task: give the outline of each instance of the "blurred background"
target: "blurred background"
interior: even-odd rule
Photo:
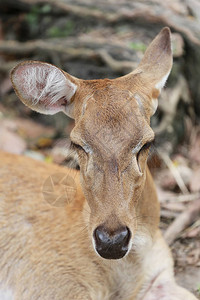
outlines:
[[[149,160],[149,165],[156,181],[158,193],[161,204],[161,221],[160,225],[171,248],[175,259],[175,270],[177,278],[180,283],[200,296],[200,86],[199,82],[200,74],[200,0],[143,0],[139,1],[123,0],[108,0],[104,1],[80,0],[0,0],[0,149],[5,151],[28,156],[51,163],[63,164],[78,168],[77,162],[69,151],[69,134],[74,125],[73,121],[61,113],[54,116],[44,116],[30,110],[22,104],[14,93],[9,77],[10,70],[18,63],[25,60],[39,60],[49,62],[63,69],[72,75],[83,79],[114,78],[126,74],[134,69],[141,59],[149,43],[164,26],[169,26],[172,32],[172,44],[174,61],[173,68],[167,83],[159,99],[159,107],[155,115],[152,119],[152,126],[156,134],[156,141]]]

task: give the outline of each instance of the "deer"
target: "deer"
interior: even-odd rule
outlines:
[[[150,147],[154,139],[154,133],[150,125],[150,118],[156,111],[159,95],[169,75],[172,65],[172,54],[169,28],[165,26],[150,44],[137,68],[129,74],[113,79],[84,80],[76,78],[57,67],[48,63],[37,61],[25,61],[18,64],[11,72],[11,79],[15,92],[22,102],[36,112],[50,115],[61,112],[75,119],[75,125],[70,134],[71,144],[79,159],[80,171],[57,165],[37,161],[27,157],[0,152],[0,299],[5,300],[129,300],[193,300],[197,299],[192,293],[176,283],[174,275],[172,254],[159,229],[160,210],[154,182],[147,165],[147,159]],[[42,193],[45,180],[53,174],[65,174],[74,180],[76,191],[72,193],[67,204],[55,207],[46,202]]]

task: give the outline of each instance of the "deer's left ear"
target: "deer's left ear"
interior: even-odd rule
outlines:
[[[167,26],[161,30],[161,31],[151,43],[147,49],[142,60],[136,70],[136,71],[140,73],[141,78],[143,82],[146,86],[150,86],[152,90],[152,114],[154,113],[157,107],[157,99],[163,86],[164,86],[169,75],[172,67],[172,63],[173,59],[171,47],[171,37],[170,30]]]

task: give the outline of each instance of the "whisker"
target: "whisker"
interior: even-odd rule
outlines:
[[[150,219],[154,220],[155,216],[145,215],[136,215],[136,216],[132,218],[135,220],[137,220],[137,225],[143,225],[142,219],[149,219],[147,222],[148,224],[153,225],[154,225],[154,224],[153,220],[151,223]]]
[[[88,225],[87,225],[83,227],[82,227],[80,231],[80,233],[84,233],[83,232],[85,233],[87,229],[88,231]]]

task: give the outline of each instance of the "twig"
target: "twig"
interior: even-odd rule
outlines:
[[[189,192],[180,174],[178,170],[174,165],[170,158],[166,153],[162,153],[162,152],[158,150],[158,152],[161,158],[162,158],[166,165],[169,169],[171,172],[177,183],[177,184],[184,195],[185,194],[189,194]]]
[[[168,219],[173,219],[177,217],[178,215],[178,213],[177,212],[165,210],[161,209],[160,216]]]
[[[184,77],[183,76],[179,76],[177,83],[174,88],[168,89],[163,91],[162,94],[160,101],[159,106],[164,115],[161,122],[158,127],[157,126],[154,130],[155,134],[160,134],[167,128],[172,124],[177,114],[177,107],[181,99],[188,103],[192,102],[191,101],[189,94],[189,89],[186,81]]]
[[[41,51],[46,52],[59,52],[57,53],[68,55],[66,56],[70,58],[85,57],[91,57],[95,55],[95,51],[91,50],[91,49],[72,47],[69,46],[67,47],[66,43],[60,41],[62,40],[55,40],[51,39],[53,40],[38,40],[27,42],[18,42],[13,40],[11,41],[1,41],[0,44],[0,52],[2,53],[19,55],[23,54],[26,55]]]
[[[166,231],[165,230],[164,236],[169,245],[171,245],[181,232],[188,226],[193,222],[195,222],[199,217],[200,219],[200,197],[199,199],[193,202],[190,206],[173,221]]]
[[[177,202],[173,202],[161,203],[161,207],[162,209],[166,209],[172,211],[179,212],[183,212],[185,209],[185,205],[183,203],[179,202],[175,201]]]
[[[169,201],[182,202],[189,202],[197,200],[199,197],[200,199],[200,193],[196,193],[192,194],[178,195],[177,195],[170,198]]]
[[[106,50],[102,49],[98,51],[98,53],[102,59],[112,70],[117,71],[121,71],[123,70],[125,72],[130,72],[139,64],[129,61],[118,61],[113,58]]]

